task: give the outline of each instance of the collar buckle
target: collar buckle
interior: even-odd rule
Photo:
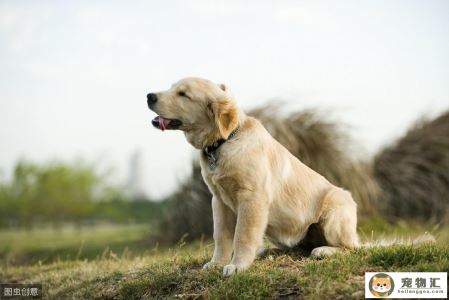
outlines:
[[[209,169],[212,171],[216,169],[217,165],[217,159],[216,152],[220,146],[228,140],[234,137],[239,130],[240,129],[239,125],[237,128],[232,131],[227,140],[223,139],[216,140],[213,144],[204,146],[203,151],[202,151],[205,157],[207,158],[208,162]]]

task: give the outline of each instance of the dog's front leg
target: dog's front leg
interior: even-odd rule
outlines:
[[[215,244],[214,253],[212,258],[210,262],[206,263],[203,267],[205,269],[210,268],[216,265],[229,263],[231,259],[232,253],[232,245],[233,241],[236,222],[236,217],[233,211],[219,199],[214,196],[212,200],[212,204],[214,227],[214,240]]]
[[[234,254],[230,264],[226,265],[223,270],[224,276],[229,276],[236,272],[245,270],[251,265],[255,258],[257,250],[263,245],[263,238],[268,219],[268,208],[265,202],[253,197],[249,198],[245,197],[239,200],[239,205],[237,215],[237,221],[234,239]]]

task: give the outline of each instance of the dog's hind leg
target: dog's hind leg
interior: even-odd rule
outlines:
[[[329,256],[343,249],[353,249],[358,247],[358,238],[356,230],[357,222],[357,207],[350,193],[340,188],[332,188],[325,196],[322,202],[320,218],[318,223],[322,230],[327,246],[318,247],[313,249],[310,256],[317,257]]]

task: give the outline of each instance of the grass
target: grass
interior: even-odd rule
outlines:
[[[223,278],[221,268],[202,270],[202,266],[210,259],[213,249],[212,242],[187,244],[181,243],[173,249],[151,249],[132,256],[125,252],[104,251],[94,259],[80,258],[53,260],[23,265],[4,265],[0,270],[0,282],[43,283],[45,296],[50,299],[175,299],[258,299],[262,298],[279,299],[333,299],[364,298],[364,272],[391,271],[449,271],[449,247],[445,238],[448,229],[433,229],[434,233],[442,237],[436,245],[414,246],[399,245],[386,248],[359,249],[338,254],[330,258],[318,260],[303,256],[299,252],[270,250],[265,257],[256,261],[249,270],[228,278]],[[400,232],[411,234],[403,225],[388,226],[377,220],[371,220],[372,224],[363,222],[360,229],[374,229],[374,237],[386,236]],[[429,229],[410,226],[414,236]],[[93,230],[90,234],[95,237]]]
[[[222,277],[220,268],[205,271],[200,268],[211,256],[211,246],[202,247],[197,244],[184,248],[154,253],[150,255],[138,256],[133,258],[110,256],[91,261],[60,261],[45,265],[7,267],[0,275],[0,282],[37,282],[43,284],[47,297],[53,299],[75,298],[76,299],[110,298],[123,299],[201,298],[220,299],[239,299],[301,297],[309,299],[328,298],[340,299],[355,298],[363,298],[364,271],[445,271],[449,270],[449,246],[431,245],[419,247],[397,246],[386,248],[361,249],[320,260],[316,260],[293,253],[273,253],[263,259],[257,260],[247,272],[239,273],[229,278]]]
[[[435,237],[438,244],[449,244],[449,226],[440,224],[432,225],[426,225],[418,222],[406,221],[399,221],[394,224],[391,224],[378,217],[376,218],[361,219],[358,225],[358,232],[362,241],[368,241],[385,239],[390,240],[394,238],[402,239],[406,241],[418,236],[428,233]]]
[[[48,263],[57,260],[90,259],[94,259],[106,254],[110,251],[115,253],[140,254],[149,246],[143,241],[149,231],[149,225],[105,225],[85,227],[77,227],[66,225],[56,229],[52,227],[38,228],[27,230],[0,230],[0,266],[5,265],[13,265],[43,263]]]

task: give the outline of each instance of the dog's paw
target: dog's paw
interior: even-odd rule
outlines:
[[[323,247],[318,247],[313,249],[311,253],[311,257],[320,258],[331,256],[340,251],[340,249],[335,247],[321,246]]]
[[[230,276],[235,273],[237,272],[237,266],[233,264],[229,264],[225,266],[224,265],[223,271],[223,275],[226,277]]]
[[[234,273],[241,272],[247,269],[248,267],[249,266],[236,265],[231,263],[225,266],[224,265],[223,271],[223,275],[226,277],[228,277],[234,274]]]
[[[210,269],[215,267],[219,265],[219,263],[214,261],[210,261],[204,265],[203,268],[204,269]]]

